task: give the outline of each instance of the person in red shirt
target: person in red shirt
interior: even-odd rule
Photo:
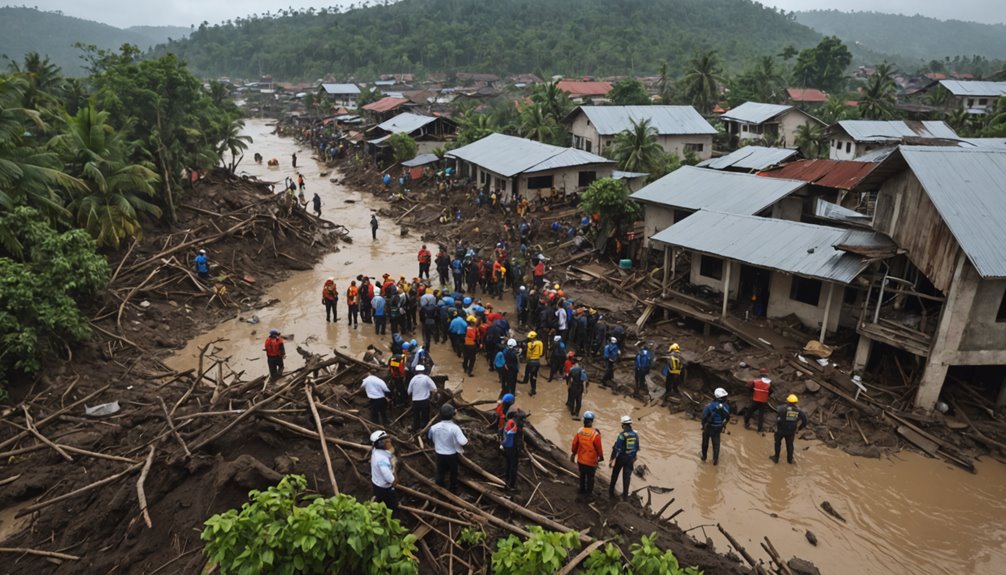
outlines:
[[[352,281],[350,286],[347,290],[346,296],[346,300],[348,307],[348,323],[355,328],[357,327],[359,318],[359,289],[356,284],[356,281]]]
[[[574,436],[571,450],[570,461],[578,464],[579,474],[579,487],[578,494],[582,495],[591,496],[593,491],[595,475],[598,465],[603,459],[603,450],[600,433],[593,428],[594,414],[590,411],[586,411],[583,415],[583,427]]]
[[[418,252],[417,258],[419,265],[419,278],[429,279],[430,268],[432,260],[432,254],[427,248],[426,244],[423,244]]]
[[[768,400],[771,392],[772,383],[768,375],[768,370],[763,367],[760,371],[760,378],[747,382],[747,386],[753,390],[752,405],[745,411],[744,422],[745,429],[749,428],[750,419],[757,413],[757,431],[762,433],[763,425],[764,411],[767,407]]]
[[[264,350],[267,356],[267,362],[269,369],[271,378],[275,379],[281,376],[284,368],[285,350],[284,341],[278,329],[270,329],[269,335],[264,344]]]
[[[322,301],[326,311],[326,322],[338,322],[337,308],[338,294],[337,288],[333,278],[328,278],[323,286]]]
[[[539,255],[537,262],[532,270],[533,280],[535,288],[540,291],[544,285],[544,277],[545,271],[544,256]]]

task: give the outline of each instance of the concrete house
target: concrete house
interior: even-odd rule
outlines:
[[[824,127],[824,123],[796,107],[788,105],[781,105],[751,102],[746,102],[724,113],[720,117],[729,135],[732,146],[742,145],[746,142],[755,140],[770,141],[783,146],[794,146],[797,129],[804,124],[816,124]]]
[[[325,83],[321,85],[321,93],[330,100],[342,106],[349,108],[355,108],[357,100],[360,94],[360,89],[356,84],[348,83],[339,84],[333,83]]]
[[[1006,82],[947,80],[942,80],[938,83],[951,94],[956,102],[958,108],[963,108],[973,114],[984,114],[993,109],[1000,97],[1006,96]]]
[[[835,124],[828,129],[829,147],[829,158],[833,160],[852,160],[863,156],[869,152],[883,148],[890,147],[915,140],[956,140],[959,136],[943,121],[885,121],[863,120],[845,120]]]
[[[903,146],[884,163],[900,171],[880,187],[872,228],[892,238],[904,254],[890,260],[873,276],[858,328],[860,336],[855,359],[855,369],[866,369],[877,343],[913,354],[925,366],[915,398],[915,406],[932,410],[949,375],[971,374],[968,379],[990,379],[1000,384],[999,405],[1006,404],[1006,294],[1006,219],[999,217],[1006,212],[1006,151],[988,148],[920,147]]]
[[[758,176],[804,181],[808,183],[809,189],[803,209],[802,221],[832,220],[847,221],[853,220],[868,223],[873,212],[879,187],[891,173],[890,169],[879,163],[870,162],[813,159],[796,161],[760,172]]]
[[[689,152],[701,159],[711,158],[713,140],[716,130],[691,106],[655,106],[579,106],[565,118],[565,123],[570,134],[572,147],[592,153],[604,154],[618,133],[633,129],[633,124],[647,119],[657,136],[657,141],[664,151],[682,158]]]
[[[471,144],[449,151],[445,157],[456,160],[458,176],[471,178],[481,188],[498,193],[503,203],[511,202],[516,194],[532,201],[542,197],[549,198],[554,194],[566,195],[580,192],[597,179],[611,177],[615,166],[614,162],[603,157],[580,150],[549,145],[526,139],[495,133]]]
[[[380,148],[387,146],[387,141],[393,134],[404,133],[416,140],[419,154],[432,152],[435,148],[444,146],[456,133],[457,126],[453,121],[445,117],[428,116],[406,112],[398,115],[376,126],[369,135],[376,136],[366,142],[372,146]]]

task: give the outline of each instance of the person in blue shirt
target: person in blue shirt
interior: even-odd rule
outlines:
[[[609,461],[609,467],[613,468],[609,485],[609,496],[614,498],[614,492],[619,474],[622,474],[622,495],[623,499],[628,497],[631,478],[639,448],[639,438],[637,433],[633,430],[631,416],[621,416],[622,431],[616,438]]]
[[[209,279],[209,264],[205,249],[200,249],[194,261],[196,271],[200,279],[207,280]]]
[[[601,382],[605,383],[613,381],[613,375],[614,367],[620,355],[620,350],[618,346],[618,342],[616,338],[612,337],[604,348],[603,353],[603,358],[605,361],[606,370]]]
[[[642,347],[636,355],[634,364],[635,370],[635,384],[637,391],[646,393],[647,389],[646,379],[653,365],[654,357],[650,343],[643,343]]]
[[[702,441],[701,458],[704,463],[707,459],[708,444],[712,441],[713,451],[713,464],[718,465],[720,449],[720,434],[730,418],[729,406],[724,401],[728,394],[723,388],[717,388],[714,392],[715,399],[705,407],[701,421],[702,429]]]
[[[451,270],[454,283],[454,288],[455,292],[462,292],[463,288],[464,262],[459,258],[455,258],[451,263]]]
[[[527,325],[528,317],[528,307],[529,301],[526,288],[525,286],[520,286],[515,297],[515,307],[518,319],[518,323],[521,327]]]
[[[450,321],[448,330],[453,349],[460,358],[466,332],[468,328],[467,316],[464,317],[459,314]]]
[[[378,294],[372,298],[371,303],[373,314],[373,319],[375,327],[375,333],[378,335],[382,335],[386,333],[386,301],[384,297]]]

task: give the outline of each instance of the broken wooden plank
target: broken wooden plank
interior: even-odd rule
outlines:
[[[939,446],[934,442],[922,435],[904,425],[901,425],[896,428],[896,433],[917,447],[933,457],[937,457]]]

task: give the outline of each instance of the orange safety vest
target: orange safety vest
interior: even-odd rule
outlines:
[[[503,408],[503,403],[501,402],[496,405],[495,412],[498,418],[498,429],[502,430],[506,422],[506,413]]]
[[[268,357],[280,357],[283,355],[282,348],[284,341],[281,337],[270,337],[265,340],[264,348]]]
[[[404,360],[402,357],[394,356],[389,360],[389,372],[393,378],[403,378],[405,374],[404,369]]]
[[[330,301],[334,301],[337,299],[336,290],[337,289],[335,283],[326,283],[323,288],[323,299]]]
[[[593,467],[597,467],[602,450],[600,434],[597,430],[593,428],[584,427],[573,437],[572,447],[571,451],[576,455],[577,463]]]
[[[427,250],[420,250],[418,253],[418,259],[419,263],[428,264],[431,262],[431,253]]]
[[[478,338],[478,328],[471,326],[466,329],[464,345],[469,346],[475,346],[477,342]]]
[[[357,296],[359,292],[357,286],[350,286],[347,291],[346,298],[347,296],[347,305],[357,305]]]
[[[765,383],[761,378],[751,381],[753,389],[753,395],[752,400],[755,402],[764,403],[768,402],[771,383]]]

